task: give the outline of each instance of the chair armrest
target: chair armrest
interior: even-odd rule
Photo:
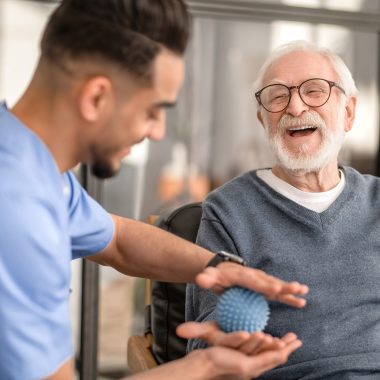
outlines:
[[[156,367],[158,364],[153,355],[151,350],[152,344],[152,334],[148,334],[145,336],[139,336],[135,335],[130,337],[128,340],[127,358],[128,362],[128,367],[131,373],[136,373],[140,372]]]

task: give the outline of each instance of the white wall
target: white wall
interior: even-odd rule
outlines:
[[[0,14],[1,12],[0,30],[0,98],[7,100],[8,106],[12,106],[17,99],[26,87],[30,80],[38,58],[38,49],[40,36],[45,24],[47,18],[54,6],[50,4],[37,4],[29,1],[13,0],[0,0]]]

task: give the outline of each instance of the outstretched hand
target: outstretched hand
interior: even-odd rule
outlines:
[[[215,322],[208,321],[204,323],[190,322],[180,325],[177,329],[177,334],[182,337],[188,339],[204,339],[211,347],[206,350],[200,350],[210,355],[210,360],[215,366],[220,368],[222,377],[220,378],[237,379],[248,379],[259,376],[263,373],[280,365],[285,363],[290,355],[302,345],[301,341],[292,333],[288,333],[282,339],[275,338],[267,334],[260,332],[251,333],[243,332],[225,333],[218,328]],[[195,350],[188,356],[196,355],[199,350]],[[224,377],[229,370],[230,374]]]
[[[180,325],[177,329],[177,334],[182,337],[188,339],[201,339],[207,342],[209,346],[220,346],[232,348],[248,355],[255,355],[267,351],[275,351],[284,348],[289,344],[297,340],[297,336],[293,333],[289,333],[280,339],[262,332],[249,333],[244,331],[239,331],[231,333],[226,333],[219,329],[218,325],[214,320],[201,323],[195,322],[188,322]]]
[[[215,267],[208,267],[196,276],[196,283],[203,288],[209,289],[219,294],[233,286],[239,286],[250,289],[263,295],[270,300],[279,301],[292,306],[300,308],[306,306],[306,300],[299,297],[308,293],[308,286],[295,282],[287,282],[273,276],[267,274],[260,270],[243,266],[228,262],[224,262]]]

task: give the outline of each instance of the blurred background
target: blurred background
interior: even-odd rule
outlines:
[[[145,221],[150,214],[161,214],[185,203],[202,200],[209,191],[235,176],[251,169],[271,166],[274,161],[266,143],[263,131],[256,119],[256,109],[251,86],[261,65],[270,51],[280,44],[297,39],[304,39],[330,48],[342,57],[352,72],[359,91],[357,114],[354,127],[347,137],[341,156],[341,163],[351,165],[363,173],[378,174],[379,118],[379,58],[380,0],[313,0],[253,1],[198,0],[187,2],[194,18],[192,39],[186,55],[187,70],[185,83],[176,107],[168,113],[167,136],[164,141],[157,143],[144,142],[134,148],[131,155],[124,159],[122,169],[116,178],[97,182],[79,167],[75,170],[90,192],[110,212]],[[88,360],[89,365],[95,365],[98,378],[115,378],[127,372],[126,355],[126,342],[129,335],[142,332],[143,327],[144,281],[123,276],[108,268],[91,268],[89,276],[79,262],[72,263],[73,273],[71,307],[74,340],[78,358],[83,340],[83,325],[100,332],[87,347],[95,352]],[[54,1],[0,0],[0,96],[11,107],[28,84],[37,61],[39,40],[47,18],[58,2]],[[89,320],[84,319],[82,297],[85,286],[97,290],[91,295],[94,301],[86,310]],[[85,379],[83,373],[78,377]]]

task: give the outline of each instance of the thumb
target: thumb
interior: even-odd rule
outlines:
[[[215,287],[218,287],[220,280],[219,275],[220,273],[218,269],[213,267],[208,267],[196,276],[196,284],[203,288],[208,289]]]
[[[207,336],[211,333],[216,331],[218,329],[215,322],[211,321],[201,323],[195,322],[187,322],[182,324],[177,327],[176,331],[177,335],[183,338],[189,339],[200,338]]]

